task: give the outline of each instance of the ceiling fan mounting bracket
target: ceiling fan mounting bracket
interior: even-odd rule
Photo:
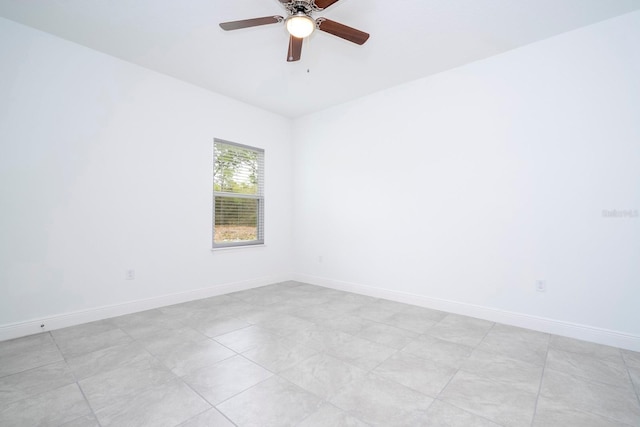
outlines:
[[[313,0],[294,0],[287,3],[283,5],[290,15],[293,15],[301,12],[309,16],[314,12],[320,11],[323,9],[318,8]]]

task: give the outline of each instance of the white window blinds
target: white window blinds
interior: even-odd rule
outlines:
[[[213,221],[213,248],[222,247],[264,244],[264,150],[225,141],[214,139],[214,177],[213,202],[214,206]]]

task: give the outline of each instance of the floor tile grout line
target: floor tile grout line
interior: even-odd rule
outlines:
[[[399,382],[394,379],[392,379],[374,372],[377,368],[387,361],[395,355],[403,351],[398,349],[396,352],[367,372],[368,374],[372,374],[379,377],[384,379],[384,380],[392,382],[403,387],[405,387],[432,399],[435,401],[436,397],[428,394],[424,392]],[[455,374],[455,372],[446,384],[449,384]],[[430,362],[438,365],[440,364],[434,362]],[[426,360],[425,358],[421,360]],[[442,388],[446,387],[446,385]],[[438,394],[441,392],[437,393]]]
[[[592,354],[588,354],[557,348],[550,347],[549,351],[564,353],[571,355],[585,358],[598,360],[599,362],[611,367],[616,368],[614,367],[618,365],[627,366],[621,352],[622,349],[616,348],[619,352],[620,360],[616,362],[616,361],[606,359]]]
[[[441,400],[440,397],[442,394],[451,383],[461,370],[461,369],[462,368],[458,367],[455,372],[449,379],[447,382],[442,388],[436,395],[433,399],[437,399]]]
[[[623,360],[623,363],[625,367],[630,383],[631,387],[633,390],[636,396],[637,401],[639,406],[638,406],[640,409],[640,384],[638,384],[637,388],[636,386],[631,375],[631,371],[629,365],[626,360],[623,354],[621,348],[620,350],[620,354]]]
[[[491,326],[486,332],[476,346],[474,346],[474,350],[478,348],[481,343],[485,340],[492,330],[496,327],[497,323],[495,322],[490,322],[492,323]]]
[[[434,398],[434,404],[436,400],[437,401],[452,406],[461,411],[476,417],[483,419],[491,423],[501,427],[508,427],[507,425],[503,424],[502,423],[491,419],[487,417],[460,407],[454,403],[449,402],[439,397],[435,397],[437,398]]]
[[[600,386],[611,387],[616,389],[622,392],[622,387],[617,386],[592,380],[587,378],[570,374],[550,368],[545,368],[545,373],[547,370],[549,371],[557,373],[564,375],[596,385]],[[629,426],[626,422],[598,412],[593,412],[587,409],[579,408],[572,408],[577,412],[593,415],[598,417],[607,419],[619,423],[625,427]],[[640,409],[640,405],[638,408]]]
[[[555,334],[549,334],[550,336],[549,348],[558,351],[562,351],[568,353],[584,356],[602,359],[601,357],[595,355],[569,349],[553,344],[552,337],[556,337],[563,338],[575,341],[578,341],[586,343],[590,346],[594,346],[598,348],[602,347],[609,348],[616,350],[621,359],[624,360],[622,353],[623,348],[615,347],[611,346],[594,342],[581,340],[573,338]]]
[[[82,395],[94,418],[96,422],[100,426],[102,426],[102,424],[97,416],[96,412],[93,407],[90,403],[83,389],[80,385],[78,381],[76,381],[76,384]]]
[[[167,369],[167,372],[174,376],[170,378],[155,384],[149,385],[143,389],[137,390],[137,394],[143,393],[147,391],[175,380],[181,378],[177,375],[168,367],[154,354],[149,350],[137,339],[130,335],[127,331],[123,330],[118,325],[117,329],[119,329],[129,337],[131,341],[127,343],[122,343],[107,347],[91,352],[82,354],[77,356],[83,356],[100,351],[107,350],[121,345],[136,344],[153,359]],[[116,368],[100,372],[85,378],[78,381],[74,371],[72,373],[76,379],[76,383],[93,414],[97,422],[101,425],[94,409],[79,382],[98,375],[115,371],[123,367],[121,366],[116,367]],[[119,396],[115,401],[99,410],[103,410],[119,403],[126,398],[130,398],[131,394],[126,396]]]
[[[214,404],[209,401],[205,399],[205,400],[220,412],[223,413],[222,410],[218,410],[218,406],[251,389],[277,376],[277,374],[272,374],[272,375],[268,377],[263,379],[256,383],[230,396],[226,398],[215,404]]]
[[[222,346],[226,348],[235,353],[235,354],[224,359],[216,362],[210,365],[206,366],[196,369],[188,374],[181,376],[177,377],[182,381],[214,408],[217,406],[210,402],[189,384],[183,378],[194,374],[201,370],[209,368],[217,364],[228,360],[235,356],[241,357],[250,363],[257,365],[261,368],[266,370],[272,374],[270,377],[266,378],[251,386],[225,399],[217,404],[218,405],[259,384],[273,377],[278,375],[278,374],[267,368],[249,359],[241,353],[228,347],[221,343],[218,343]],[[250,349],[245,350],[249,351],[252,349],[257,347],[253,347]]]
[[[205,399],[209,403],[217,410],[218,410],[216,406],[221,404],[255,387],[264,382],[277,377],[279,379],[287,382],[298,389],[303,391],[303,392],[311,394],[317,398],[323,403],[329,404],[335,406],[328,400],[315,394],[311,391],[304,388],[282,376],[278,373],[273,371],[262,365],[249,359],[241,353],[238,353],[238,355],[268,371],[273,374],[271,376],[229,397],[215,405]],[[327,354],[321,351],[299,362],[292,366],[296,366],[311,358],[320,354]],[[305,419],[314,414],[315,411],[305,417]],[[338,358],[335,358],[345,363],[348,363]],[[221,413],[226,416],[222,411],[218,411]],[[334,357],[329,355],[327,356]],[[302,422],[303,420],[298,421]],[[341,388],[347,387],[345,386]]]
[[[315,412],[312,412],[306,415],[303,419],[299,420],[297,424],[303,423],[305,421],[317,412],[318,411],[313,411]]]
[[[55,338],[51,332],[47,332],[51,335],[51,337],[58,350],[63,358],[64,362],[75,381],[74,383],[80,392],[86,404],[94,418],[97,424],[101,427],[102,425],[99,420],[94,409],[87,398],[84,391],[81,386],[77,377],[76,373],[70,368],[66,357],[60,348],[58,343]]]
[[[196,414],[185,420],[184,420],[177,424],[172,427],[180,427],[189,422],[200,416],[209,411],[213,409],[215,410],[215,408],[211,407],[212,408],[208,408]],[[191,390],[194,391],[195,393],[195,390]]]
[[[63,362],[66,364],[66,359],[65,361],[63,356],[63,359],[45,363],[41,365],[25,369],[24,370],[13,373],[6,375],[0,377],[0,381],[1,381],[9,377],[16,375],[23,374],[52,365]]]
[[[313,392],[302,387],[295,383],[294,383],[286,378],[276,374],[277,377],[293,385],[293,386],[306,393],[312,394],[314,397],[318,398],[321,402],[318,408],[324,403],[333,406],[346,413],[351,412],[342,408],[341,408],[329,400],[319,396]],[[315,414],[316,410],[297,423],[300,423],[311,416],[311,415]],[[339,388],[335,393],[346,388],[350,383]],[[359,421],[361,420],[354,416],[356,415],[351,415]]]
[[[183,421],[182,424],[212,409],[218,412],[228,420],[235,426],[238,425],[232,421],[228,416],[221,411],[217,409],[216,405],[215,405],[204,397],[203,395],[194,388],[181,377],[180,378],[181,382],[185,385],[190,389],[202,399],[212,407],[196,415],[188,420]],[[238,394],[234,395],[235,396]]]
[[[300,346],[313,351],[313,353],[303,359],[298,361],[292,365],[277,372],[265,366],[257,361],[253,360],[246,356],[245,352],[246,353],[265,346],[257,346],[237,354],[252,362],[256,364],[263,368],[272,372],[276,375],[279,375],[280,373],[293,368],[303,362],[322,353],[322,351],[317,350],[313,348],[302,344],[297,344]],[[293,348],[283,344],[281,344],[289,350]],[[278,338],[278,342],[282,339],[289,339],[284,337],[282,338]]]
[[[549,352],[550,338],[549,336],[549,340],[547,344],[547,349],[545,355],[545,360],[543,366],[542,373],[541,371],[540,381],[537,394],[535,403],[534,410],[530,426],[533,427],[536,419],[537,412],[539,399],[541,394],[542,386],[544,379],[545,374],[547,367]]]
[[[80,353],[72,353],[67,355],[61,350],[57,341],[56,340],[56,344],[61,354],[62,354],[66,361],[67,357],[71,359],[73,358],[85,356],[96,352],[109,349],[134,342],[136,339],[131,336],[124,330],[119,327],[115,327],[115,328],[105,332],[110,332],[115,330],[119,330],[129,338],[131,339],[131,341],[125,342],[116,343],[105,347],[101,347],[91,351]],[[88,334],[85,336],[72,338],[74,339],[83,338],[92,334]],[[55,337],[52,336],[55,342]],[[75,326],[80,326],[79,324]]]
[[[153,353],[149,350],[145,349],[149,354],[167,369],[167,371],[174,375],[178,378],[183,378],[183,377],[191,375],[199,370],[208,368],[218,363],[222,362],[231,358],[236,355],[231,355],[229,356],[206,365],[190,370],[186,373],[180,375],[174,372],[174,368],[169,367],[164,361],[160,359],[160,356]],[[217,341],[216,344],[220,344]]]
[[[368,341],[377,345],[381,345],[396,350],[401,350],[387,344],[379,343],[381,342],[374,341],[363,336],[357,335],[352,333],[337,329],[331,328],[326,327],[319,323],[313,322],[317,327],[330,331],[336,331],[350,336],[358,339],[362,339]],[[381,322],[361,317],[356,315],[355,317],[357,317],[363,320],[388,326],[396,328],[405,331],[413,333],[416,336],[411,338],[411,342],[412,341],[425,334],[422,334],[410,331],[400,328]],[[404,348],[408,343],[403,346]]]
[[[498,425],[502,425],[495,421],[488,418],[483,415],[477,414],[469,411],[465,409],[461,408],[454,404],[448,402],[442,399],[441,396],[442,394],[451,383],[456,376],[461,372],[466,372],[462,370],[463,361],[449,380],[436,395],[434,398],[434,402],[437,400],[444,403],[451,405],[465,412],[484,419]],[[495,326],[497,322],[492,322],[491,326],[486,332],[483,337],[477,345],[473,347],[467,346],[472,349],[470,353],[466,356],[465,361],[468,360],[472,353],[477,350],[479,345],[484,341],[490,332]],[[450,341],[440,339],[443,341],[450,342]],[[459,344],[458,342],[453,344]]]
[[[549,367],[548,370],[570,376],[577,379],[596,385],[600,386],[609,387],[616,389],[620,391],[629,391],[629,387],[633,390],[635,395],[633,383],[630,379],[629,386],[621,385],[604,382],[599,380],[583,376],[583,375],[572,374],[565,372]]]
[[[403,384],[399,382],[394,379],[388,378],[374,372],[378,367],[390,359],[395,355],[403,351],[401,349],[396,349],[396,351],[384,360],[376,365],[375,367],[365,372],[368,374],[372,374],[385,380],[391,382],[395,384],[409,389],[433,400],[429,407],[430,408],[433,404],[437,398],[407,385]],[[451,377],[447,383],[447,386],[455,375],[460,370],[457,370]],[[341,389],[346,388],[348,384],[341,388]],[[435,362],[431,362],[437,365],[441,365]],[[347,361],[342,362],[351,364]],[[443,391],[446,386],[446,384],[443,388]],[[436,394],[440,395],[440,392]],[[427,360],[426,358],[422,360]],[[329,401],[330,405],[332,403]]]
[[[124,401],[153,389],[164,385],[172,381],[181,380],[181,378],[169,371],[175,377],[166,379],[154,384],[149,385],[139,390],[136,390],[136,394],[130,393],[123,396],[118,396],[114,401],[107,405],[97,410],[100,411],[109,408]]]
[[[94,352],[88,353],[81,355],[81,357],[89,355],[100,351],[113,349],[120,346],[131,345],[135,345],[148,356],[156,361],[166,367],[157,357],[142,345],[135,340],[125,344],[121,344],[113,346],[98,350]],[[78,379],[78,383],[98,375],[112,372],[118,370],[124,366],[114,366],[116,367],[109,368],[85,377]],[[126,362],[124,365],[127,366]]]

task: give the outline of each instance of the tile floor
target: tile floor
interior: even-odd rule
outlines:
[[[100,321],[0,343],[0,426],[323,426],[582,426],[640,426],[640,354],[481,320],[295,282],[283,283]]]

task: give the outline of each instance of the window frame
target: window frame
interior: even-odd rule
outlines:
[[[212,176],[213,185],[212,210],[212,249],[240,248],[245,247],[252,247],[264,245],[264,208],[265,204],[264,189],[265,150],[261,148],[233,142],[217,138],[214,138],[212,162]],[[215,184],[216,144],[223,144],[251,151],[257,153],[258,157],[258,190],[256,195],[249,194],[219,191],[216,191]],[[243,198],[257,200],[258,208],[256,223],[256,240],[219,243],[215,243],[215,234],[216,226],[215,222],[216,210],[216,197]]]

